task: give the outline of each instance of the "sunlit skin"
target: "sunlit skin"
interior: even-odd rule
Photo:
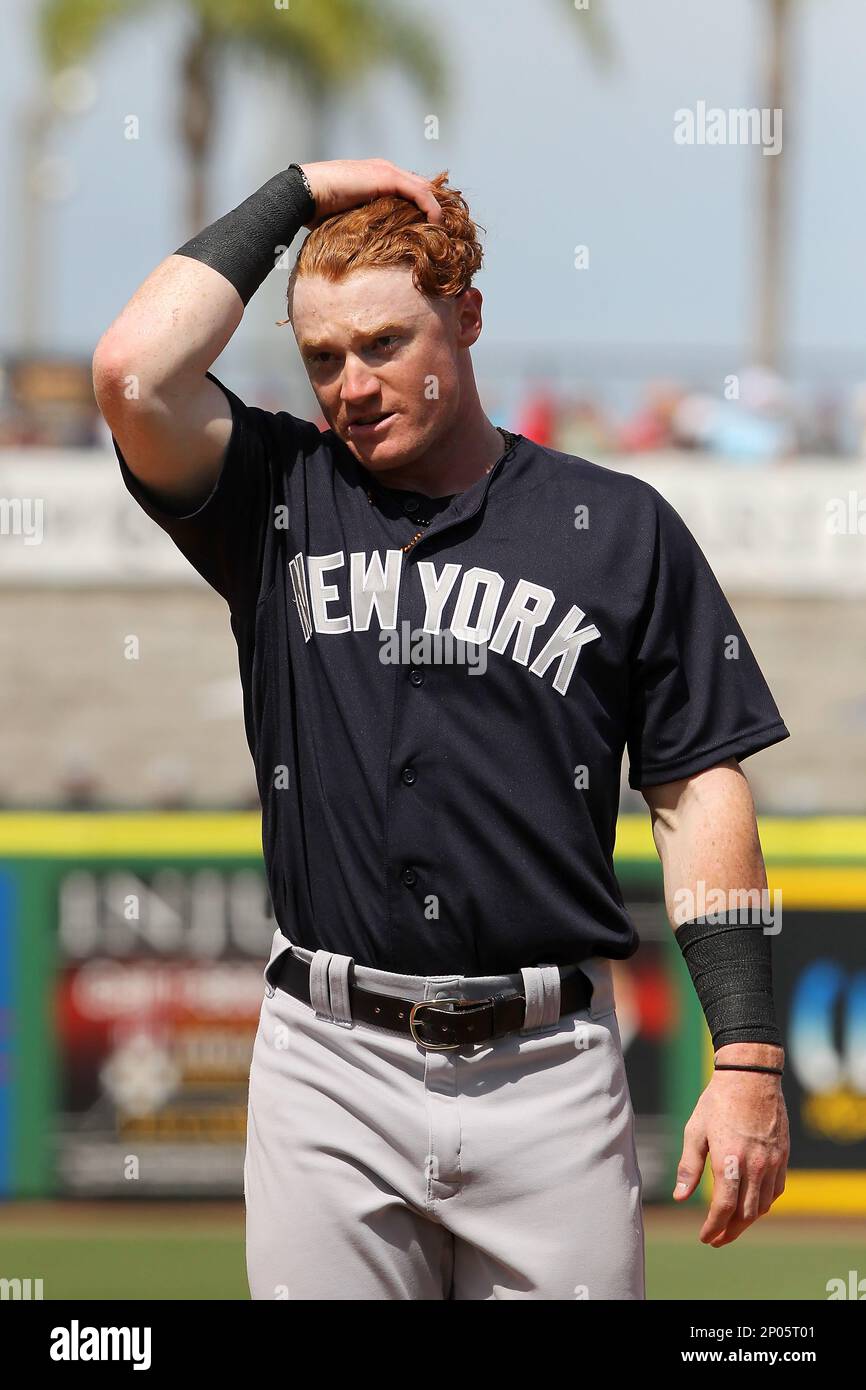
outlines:
[[[470,487],[503,454],[503,438],[482,411],[469,350],[482,332],[481,292],[471,287],[457,297],[429,298],[416,289],[409,268],[361,268],[335,284],[315,274],[296,278],[289,308],[298,347],[323,416],[362,465],[386,486],[414,490],[433,497],[452,494]],[[383,412],[394,412],[386,426],[373,436],[353,432],[352,421]]]

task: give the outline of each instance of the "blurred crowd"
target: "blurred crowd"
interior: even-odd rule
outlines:
[[[711,454],[742,465],[807,456],[866,457],[866,382],[830,391],[809,390],[764,367],[748,366],[723,378],[716,389],[701,389],[673,380],[651,380],[616,393],[518,376],[519,384],[503,399],[501,383],[480,381],[482,399],[494,399],[490,413],[495,422],[562,452],[591,459],[602,456],[674,451]],[[0,361],[0,447],[106,447],[108,436],[93,399],[89,360],[30,359]],[[271,381],[231,383],[245,399],[273,410],[303,408],[290,402],[297,397],[297,389]]]
[[[667,380],[650,381],[640,389],[633,404],[616,410],[594,395],[553,392],[541,382],[528,392],[517,412],[516,423],[511,426],[540,443],[572,455],[595,460],[601,456],[677,451],[709,454],[743,466],[806,456],[833,457],[847,456],[866,457],[866,383],[846,392],[811,394],[791,386],[780,375],[763,367],[749,367],[726,378],[722,391],[716,394]]]
[[[91,742],[69,740],[63,746],[57,761],[52,789],[42,797],[29,797],[27,804],[44,809],[74,812],[119,811],[141,807],[166,812],[220,809],[239,811],[258,811],[261,805],[251,764],[246,771],[246,777],[233,789],[224,806],[219,806],[202,788],[201,777],[182,754],[161,752],[142,758],[133,804],[118,798],[115,780],[103,771],[103,752]],[[0,780],[0,810],[18,810],[23,799],[12,786],[4,786]]]

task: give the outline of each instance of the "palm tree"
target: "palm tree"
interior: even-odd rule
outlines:
[[[444,69],[435,36],[425,24],[398,11],[397,0],[315,0],[311,3],[254,3],[250,0],[175,0],[189,15],[190,31],[180,57],[178,132],[188,167],[185,221],[190,236],[208,223],[208,160],[218,126],[220,97],[219,64],[226,55],[280,74],[303,92],[306,109],[323,115],[326,104],[373,71],[391,65],[403,71],[431,101],[445,97]],[[89,56],[108,33],[129,20],[138,20],[146,6],[156,7],[156,0],[44,0],[39,16],[39,41],[45,65],[52,74]]]
[[[178,62],[179,92],[177,131],[186,162],[184,222],[190,237],[209,222],[208,163],[219,118],[222,60],[238,58],[294,83],[311,118],[312,142],[307,159],[326,158],[323,134],[333,102],[370,73],[391,65],[401,71],[440,109],[448,96],[437,34],[425,24],[399,10],[403,0],[243,0],[173,0],[189,16],[189,31]],[[39,46],[46,70],[52,76],[87,59],[109,34],[158,4],[160,0],[42,0],[37,16]],[[29,175],[47,141],[53,119],[50,101],[43,97],[37,104],[37,118],[26,117],[24,158],[23,262],[20,277],[20,341],[35,349],[41,316],[37,302],[38,278],[36,271],[40,208]],[[609,59],[608,34],[595,9],[579,12],[574,0],[564,0],[580,37],[603,63]]]
[[[760,205],[757,236],[759,243],[756,260],[754,321],[752,329],[752,348],[754,359],[761,364],[778,369],[783,350],[784,328],[782,309],[784,280],[787,261],[785,229],[785,181],[784,150],[790,151],[790,126],[786,104],[790,86],[794,0],[766,0],[767,37],[763,50],[766,55],[761,106],[771,111],[782,110],[783,116],[784,144],[778,155],[762,156]],[[599,10],[591,4],[587,10],[575,15],[599,62],[609,65],[613,56],[610,36],[599,16]],[[561,0],[575,14],[575,0]]]
[[[765,82],[763,105],[771,111],[783,111],[783,146],[777,155],[761,158],[763,182],[761,199],[760,248],[757,264],[756,309],[753,335],[755,361],[772,368],[778,368],[782,350],[783,328],[781,308],[785,269],[784,204],[784,172],[783,161],[788,144],[789,131],[786,104],[790,75],[790,49],[792,10],[791,0],[769,0]]]

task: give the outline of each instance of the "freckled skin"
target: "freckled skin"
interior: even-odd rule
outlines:
[[[684,1201],[696,1190],[709,1155],[714,1181],[712,1202],[698,1237],[702,1242],[718,1248],[733,1241],[770,1207],[784,1189],[790,1145],[788,1119],[779,1077],[764,1073],[714,1072],[686,1126],[678,1176],[674,1199]],[[750,786],[736,759],[731,758],[695,776],[646,789],[643,794],[652,814],[654,840],[663,866],[666,907],[674,928],[684,919],[675,917],[675,897],[685,890],[697,901],[701,882],[705,894],[768,888]],[[725,1044],[714,1053],[716,1062],[784,1066],[784,1050],[775,1046],[752,1042]]]
[[[502,452],[502,439],[481,408],[469,350],[480,336],[482,295],[472,287],[456,298],[430,299],[415,288],[409,268],[363,268],[335,284],[317,275],[299,276],[294,283],[289,309],[296,340],[322,414],[358,460],[387,486],[417,490],[431,496],[447,495],[468,488]],[[354,417],[393,410],[395,417],[386,432],[375,438],[353,438],[349,422]]]

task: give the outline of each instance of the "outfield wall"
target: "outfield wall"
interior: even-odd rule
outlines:
[[[241,1196],[247,1075],[274,923],[265,886],[258,814],[7,814],[0,814],[0,1197],[63,1196]],[[788,1054],[784,1086],[792,1132],[791,1165],[779,1210],[865,1213],[866,1194],[866,818],[760,820],[771,895],[781,891],[782,920],[773,948],[777,1006]],[[664,912],[661,873],[646,816],[623,816],[619,824],[615,867],[642,943],[630,961],[615,963],[617,1009],[635,1112],[645,1201],[670,1200],[684,1125],[713,1065],[709,1034]]]

